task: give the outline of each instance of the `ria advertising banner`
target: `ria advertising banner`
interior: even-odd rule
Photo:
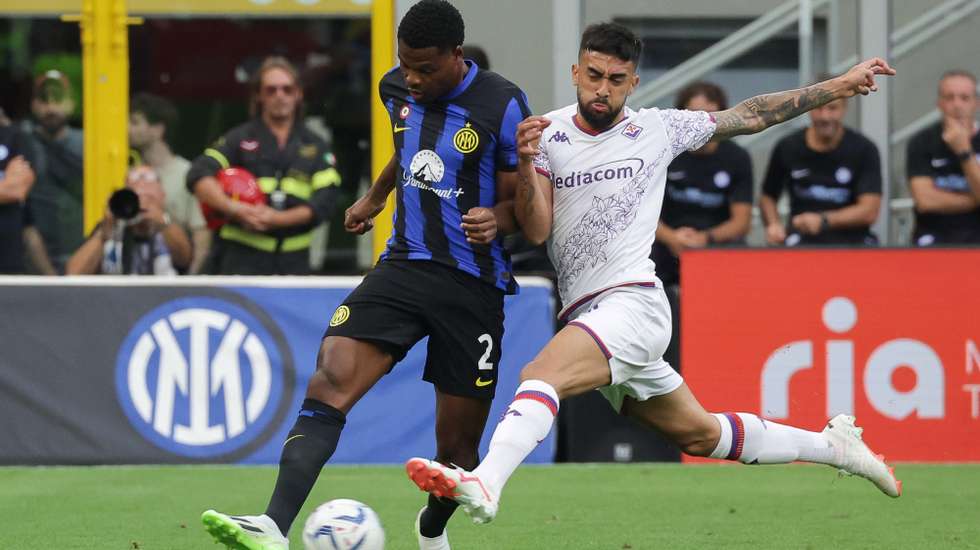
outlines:
[[[335,311],[360,278],[175,278],[92,277],[51,279],[0,277],[0,427],[0,464],[220,463],[278,463],[280,447],[299,410],[323,334]],[[410,456],[434,456],[434,390],[420,379],[426,351],[424,339],[353,408],[332,463],[400,463]],[[554,308],[550,281],[526,277],[520,295],[507,298],[505,330],[497,393],[482,448],[484,453],[497,418],[503,413],[518,384],[519,368],[531,360],[553,334]],[[551,439],[532,455],[533,462],[551,462],[554,453]]]
[[[708,251],[685,254],[682,264],[681,345],[683,376],[708,410],[757,412],[770,419],[817,431],[836,413],[854,414],[872,448],[890,460],[942,462],[980,461],[980,250],[812,250]]]

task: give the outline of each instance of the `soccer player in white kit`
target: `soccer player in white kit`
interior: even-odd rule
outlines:
[[[770,422],[748,412],[712,414],[704,410],[680,376],[662,358],[671,334],[670,310],[649,254],[662,207],[667,167],[683,151],[701,147],[709,140],[755,133],[834,100],[875,91],[875,76],[896,74],[883,59],[864,60],[843,75],[806,88],[750,98],[731,109],[713,113],[667,109],[630,109],[624,104],[639,82],[636,70],[642,43],[627,27],[604,22],[588,27],[583,34],[578,64],[571,68],[579,102],[543,116],[529,116],[518,128],[520,182],[514,212],[528,240],[539,243],[547,239],[564,307],[559,316],[569,322],[521,372],[522,383],[495,431],[485,460],[471,472],[416,457],[405,464],[408,475],[423,491],[457,500],[477,524],[492,521],[506,480],[551,429],[561,399],[598,388],[616,409],[663,433],[687,454],[759,464],[788,463],[796,460],[826,464],[866,478],[891,497],[901,495],[901,484],[881,457],[870,452],[851,416],[837,415],[818,433]]]

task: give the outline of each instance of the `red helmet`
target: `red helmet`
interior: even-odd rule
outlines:
[[[254,205],[267,203],[267,198],[259,186],[254,175],[242,168],[236,167],[230,167],[218,171],[215,176],[225,193],[235,201]],[[202,201],[201,209],[209,228],[213,230],[219,229],[227,220],[223,215],[214,210]]]

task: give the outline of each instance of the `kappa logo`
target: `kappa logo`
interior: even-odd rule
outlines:
[[[634,141],[639,136],[643,129],[643,128],[636,125],[632,123],[628,123],[622,132],[622,135]]]
[[[240,143],[240,148],[244,151],[249,152],[253,152],[259,149],[259,142],[256,140],[242,140]]]
[[[273,324],[268,327],[243,307],[223,299],[195,297],[174,300],[153,310],[138,321],[124,341],[117,356],[116,371],[116,392],[123,410],[134,428],[145,438],[159,447],[179,455],[203,458],[224,455],[270,434],[270,423],[281,407],[290,405],[283,395],[291,386],[294,374],[290,355],[281,336]]]
[[[566,134],[561,131],[557,131],[549,138],[548,142],[565,143],[570,145],[570,141]]]

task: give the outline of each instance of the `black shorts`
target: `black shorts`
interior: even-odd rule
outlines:
[[[435,385],[439,390],[452,395],[489,399],[494,396],[504,328],[503,291],[459,270],[427,260],[386,260],[377,265],[334,313],[325,336],[343,336],[374,343],[393,356],[396,363],[423,337],[429,336],[423,379]]]

